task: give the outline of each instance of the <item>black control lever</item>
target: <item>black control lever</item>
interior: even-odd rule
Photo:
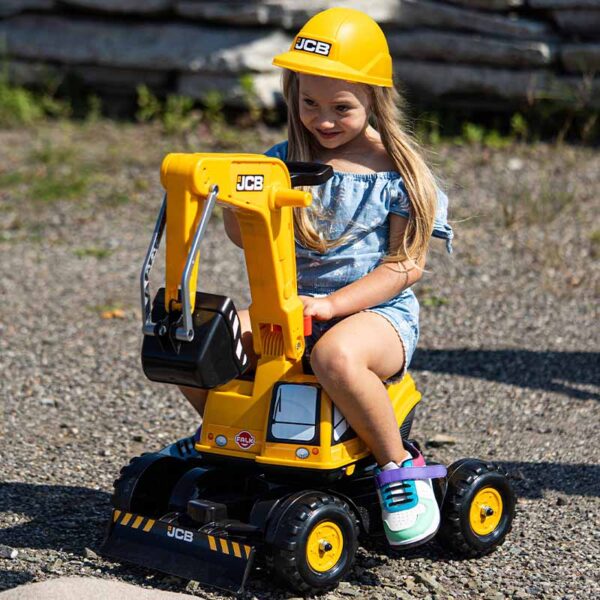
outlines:
[[[333,175],[333,169],[330,165],[326,165],[321,163],[309,162],[291,161],[285,163],[288,169],[291,179],[292,187],[320,185],[329,180]]]

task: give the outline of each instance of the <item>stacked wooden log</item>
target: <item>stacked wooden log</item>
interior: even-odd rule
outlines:
[[[144,83],[159,94],[176,93],[203,100],[208,92],[218,90],[228,104],[237,104],[248,101],[248,82],[251,77],[256,101],[269,108],[282,101],[279,92],[280,74],[271,64],[272,57],[288,47],[296,30],[314,13],[331,6],[350,6],[371,14],[386,30],[398,82],[416,99],[432,104],[460,103],[472,107],[510,108],[543,100],[574,106],[596,108],[600,107],[600,0],[167,0],[1,0],[0,5],[0,42],[11,79],[18,84],[40,84],[47,80],[58,81],[73,74],[99,93],[134,94],[137,85]]]

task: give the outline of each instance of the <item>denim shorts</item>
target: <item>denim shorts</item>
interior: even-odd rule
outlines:
[[[408,306],[404,294],[400,297],[393,299],[380,305],[367,309],[361,312],[373,312],[382,316],[395,330],[403,346],[405,359],[403,367],[400,371],[385,381],[385,383],[395,383],[401,380],[406,373],[415,351],[419,335],[418,321],[414,320],[414,307]],[[344,318],[336,318],[329,321],[321,321],[313,320],[312,335],[306,338],[307,351],[308,355],[320,337]],[[303,291],[303,295],[309,295],[322,298],[325,294],[307,294]]]

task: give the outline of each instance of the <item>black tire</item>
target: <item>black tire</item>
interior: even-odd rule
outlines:
[[[356,516],[346,502],[335,496],[325,493],[311,491],[295,495],[283,504],[271,524],[272,532],[272,540],[267,549],[267,564],[284,586],[289,587],[302,594],[315,594],[334,588],[352,567],[357,549],[359,529]],[[320,532],[329,528],[332,524],[336,525],[340,538],[333,534],[331,542],[326,536],[319,545],[319,552],[315,555],[315,541]],[[314,563],[323,560],[322,569],[314,569]],[[327,560],[333,560],[339,554],[335,564],[327,565]],[[333,552],[330,558],[326,557],[328,552]],[[328,548],[333,542],[338,546]]]
[[[416,407],[414,407],[408,414],[404,420],[400,427],[400,431],[401,437],[404,440],[408,439],[412,426],[415,415]]]
[[[455,554],[470,558],[482,556],[489,553],[503,543],[512,526],[515,511],[516,497],[510,481],[501,467],[474,459],[463,459],[449,466],[447,487],[441,510],[441,525],[437,538],[443,547]],[[500,500],[489,515],[485,516],[485,505],[480,509],[481,523],[472,521],[471,508],[475,508],[474,515],[478,518],[474,503],[478,505],[485,496]]]
[[[148,453],[131,459],[130,463],[121,469],[119,478],[114,481],[114,492],[111,499],[112,506],[116,509],[151,517],[159,517],[168,511],[169,498],[176,483],[191,466],[182,459],[156,453]]]

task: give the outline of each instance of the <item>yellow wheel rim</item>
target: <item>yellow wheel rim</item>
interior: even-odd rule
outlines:
[[[500,522],[502,516],[503,504],[501,495],[495,488],[487,487],[478,491],[470,507],[470,525],[475,534],[483,536],[489,534],[494,531]]]
[[[308,538],[306,552],[306,556],[308,564],[314,571],[322,573],[328,571],[336,565],[341,557],[344,545],[344,538],[341,530],[335,523],[326,520],[318,523],[312,530]]]

